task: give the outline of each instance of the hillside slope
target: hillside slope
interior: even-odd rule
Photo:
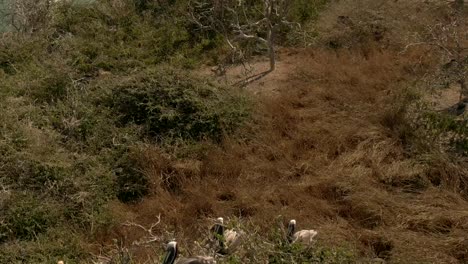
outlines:
[[[158,158],[152,158],[159,152],[149,147],[145,166],[153,177],[169,171],[180,182],[176,192],[165,192],[164,196],[159,189],[139,204],[123,208],[130,213],[125,217],[149,225],[160,213],[163,223],[180,228],[178,235],[191,237],[194,220],[199,218],[201,230],[211,225],[203,217],[228,216],[251,222],[265,231],[281,227],[276,220],[280,215],[283,222],[294,217],[303,228],[313,228],[319,231],[318,242],[329,247],[345,248],[352,251],[359,262],[379,257],[394,263],[462,263],[466,258],[466,235],[468,231],[468,202],[465,196],[452,192],[454,187],[445,176],[467,175],[466,167],[450,165],[443,157],[429,157],[429,163],[422,162],[419,156],[409,156],[404,142],[388,123],[395,110],[392,94],[414,79],[414,72],[408,70],[414,61],[412,56],[402,56],[390,51],[374,51],[365,57],[357,52],[338,52],[315,49],[284,49],[279,54],[278,70],[248,88],[258,102],[254,126],[240,139],[227,139],[220,147],[212,146],[201,159],[193,160],[170,159],[162,164]]]
[[[468,256],[468,115],[452,116],[442,110],[458,101],[447,60],[434,45],[407,45],[431,41],[432,24],[444,29],[452,24],[453,8],[439,1],[334,0],[314,2],[295,0],[291,16],[304,24],[296,31],[285,28],[278,37],[277,70],[243,88],[231,85],[252,74],[266,70],[268,65],[262,50],[244,43],[251,68],[246,69],[231,61],[226,76],[212,76],[210,68],[233,56],[219,34],[199,31],[187,15],[187,1],[156,1],[106,0],[78,6],[64,1],[52,6],[51,15],[35,17],[43,23],[32,31],[3,34],[0,42],[0,263],[53,263],[60,259],[67,263],[160,263],[168,240],[178,240],[181,255],[211,254],[221,263],[467,263]],[[243,245],[231,256],[215,255],[209,241],[214,218],[224,217],[227,226],[245,232]],[[289,219],[296,219],[299,229],[318,230],[317,242],[310,248],[286,243],[285,230]],[[468,26],[460,22],[461,33]]]

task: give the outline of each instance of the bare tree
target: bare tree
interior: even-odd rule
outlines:
[[[468,27],[463,15],[464,10],[457,7],[448,21],[439,23],[428,27],[428,34],[424,41],[407,45],[403,52],[412,46],[423,45],[431,47],[440,54],[443,64],[441,77],[444,79],[447,84],[456,83],[460,86],[460,102],[468,96],[468,88],[466,84],[466,77],[468,73]],[[462,3],[463,5],[463,1],[458,1]]]
[[[0,0],[0,6],[2,6],[1,15],[4,20],[4,23],[6,23],[15,30],[19,32],[32,32],[36,31],[45,25],[50,15],[50,10],[53,0]]]
[[[258,79],[275,70],[276,66],[275,45],[275,35],[280,26],[298,26],[298,23],[292,23],[287,20],[287,16],[291,1],[287,0],[260,0],[256,1],[234,0],[192,0],[191,5],[190,16],[193,22],[202,30],[212,30],[222,35],[233,52],[243,52],[240,44],[244,41],[252,41],[264,45],[267,49],[270,64],[270,68],[265,72],[252,76],[248,82]]]

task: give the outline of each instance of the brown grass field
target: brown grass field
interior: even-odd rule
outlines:
[[[359,254],[358,263],[377,257],[385,258],[391,263],[463,263],[468,258],[468,205],[466,190],[468,167],[450,165],[443,156],[433,157],[430,165],[422,165],[419,160],[412,158],[393,125],[396,107],[392,96],[419,75],[413,61],[425,50],[402,56],[387,50],[372,50],[365,56],[360,52],[337,52],[311,49],[283,49],[279,54],[278,70],[249,88],[258,104],[253,122],[240,140],[227,138],[220,146],[209,145],[207,154],[197,159],[179,159],[163,155],[159,149],[149,145],[136,150],[153,185],[152,195],[137,205],[115,207],[117,211],[124,211],[122,218],[149,225],[161,214],[162,223],[189,241],[195,240],[202,231],[192,232],[195,225],[204,231],[211,223],[207,218],[219,216],[234,217],[252,222],[266,230],[277,225],[276,218],[282,216],[285,220],[296,218],[302,227],[319,230],[319,242],[328,246],[346,246]],[[132,229],[124,228],[117,233],[131,241],[139,236]]]
[[[183,159],[165,154],[161,149],[148,145],[135,150],[154,186],[149,197],[135,205],[115,205],[122,219],[150,225],[160,213],[162,219],[161,230],[174,230],[177,237],[183,237],[184,247],[192,249],[191,241],[200,239],[215,217],[222,216],[253,224],[261,234],[278,227],[278,217],[284,226],[288,219],[295,218],[302,228],[318,229],[320,244],[328,247],[347,248],[356,255],[355,263],[367,263],[378,257],[390,263],[468,263],[468,168],[466,160],[455,161],[448,155],[435,149],[419,152],[417,144],[409,144],[411,132],[400,109],[406,88],[425,86],[423,80],[425,74],[437,68],[438,57],[422,46],[405,53],[400,52],[405,33],[444,17],[444,9],[429,5],[416,7],[418,1],[407,1],[402,4],[360,1],[373,14],[386,12],[382,24],[393,30],[383,30],[385,37],[381,40],[378,26],[370,42],[350,43],[350,48],[337,50],[323,49],[319,45],[307,48],[283,48],[278,53],[279,60],[277,70],[247,87],[247,91],[255,102],[254,119],[239,136],[226,138],[220,146],[206,144],[206,155]],[[337,14],[361,15],[349,0],[328,9],[321,17],[316,27],[323,31],[328,39],[348,37],[353,34],[340,29],[336,20]],[[130,243],[141,235],[126,227],[114,231],[115,235]],[[228,70],[228,79],[233,82],[242,76],[240,67]],[[267,62],[260,59],[252,64],[257,72],[267,67]],[[397,20],[398,15],[417,11],[420,16]],[[436,99],[447,104],[456,103],[454,96]],[[137,255],[144,259],[149,255],[147,250],[139,248]]]

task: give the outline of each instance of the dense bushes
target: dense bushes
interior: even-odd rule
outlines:
[[[308,22],[317,18],[321,9],[331,0],[308,1],[310,0],[293,0],[291,6],[290,14],[292,21],[298,22],[302,24]]]
[[[157,4],[153,2],[142,1],[135,3],[128,1],[107,1],[85,5],[70,6],[66,4],[59,4],[55,12],[52,25],[53,37],[58,38],[54,45],[57,49],[68,52],[67,63],[85,74],[96,74],[99,69],[115,72],[121,71],[126,72],[131,69],[144,67],[166,61],[179,66],[192,67],[201,61],[199,60],[210,55],[209,51],[217,48],[220,43],[215,36],[200,35],[193,31],[192,24],[187,21],[185,11],[182,4]]]
[[[117,187],[116,194],[118,199],[123,202],[134,202],[140,200],[144,196],[148,194],[149,188],[149,181],[146,175],[142,173],[141,168],[136,158],[129,153],[124,153],[120,159],[117,163],[116,178]]]
[[[60,212],[57,204],[52,201],[40,199],[40,197],[35,197],[29,194],[20,194],[10,197],[10,203],[1,209],[2,213],[0,224],[0,241],[2,240],[14,238],[28,240],[33,239],[50,228],[57,224]]]
[[[162,68],[143,72],[122,81],[113,88],[110,96],[107,100],[107,104],[121,114],[119,120],[121,125],[132,123],[144,126],[147,134],[158,139],[182,137],[188,139],[211,139],[220,140],[224,132],[232,132],[235,127],[239,126],[248,114],[245,99],[223,88],[214,86],[206,82],[169,68]]]

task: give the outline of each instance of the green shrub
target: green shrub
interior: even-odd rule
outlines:
[[[67,263],[83,263],[83,260],[89,258],[89,250],[88,253],[82,242],[84,238],[70,228],[52,228],[48,232],[38,235],[36,240],[32,241],[16,241],[13,243],[5,243],[0,246],[0,263],[33,263],[42,264],[55,263],[59,260],[63,260]]]
[[[381,124],[392,131],[409,150],[415,150],[420,154],[424,152],[431,152],[438,151],[455,153],[464,156],[468,156],[468,119],[461,117],[457,117],[449,114],[444,111],[434,111],[426,102],[422,101],[421,96],[412,90],[405,90],[389,100],[393,102],[384,113],[382,117]]]
[[[140,200],[144,196],[148,194],[149,188],[149,182],[147,177],[142,172],[139,168],[139,164],[136,160],[132,158],[131,154],[125,153],[118,162],[116,173],[117,197],[120,201],[125,202],[132,202]]]
[[[140,73],[132,78],[126,78],[113,89],[111,95],[107,100],[107,104],[120,114],[120,125],[132,123],[144,126],[147,134],[155,139],[174,138],[178,137],[198,140],[206,138],[220,140],[225,132],[231,132],[242,123],[248,114],[246,101],[241,97],[232,93],[224,88],[218,87],[206,82],[170,68],[158,68]]]
[[[31,240],[36,238],[40,234],[46,232],[48,228],[55,226],[58,222],[59,208],[56,207],[54,202],[48,200],[44,200],[39,197],[34,196],[30,194],[18,194],[10,199],[16,203],[12,204],[8,204],[5,208],[1,208],[2,214],[0,224],[0,240],[11,239]]]
[[[0,156],[0,160],[3,165],[0,171],[0,179],[3,183],[16,188],[23,188],[29,190],[33,190],[42,192],[46,192],[47,187],[50,185],[54,185],[63,180],[65,168],[56,165],[44,163],[27,156],[29,155],[10,150],[9,151]]]
[[[52,107],[43,110],[43,114],[48,116],[48,123],[57,131],[61,133],[64,141],[80,142],[84,143],[96,133],[96,127],[101,119],[93,105],[88,102],[82,102],[83,99],[74,97],[69,102],[68,100],[59,102]]]
[[[318,17],[319,13],[330,0],[308,1],[310,0],[293,0],[291,6],[290,15],[293,21],[298,22],[302,24],[309,21],[314,20]]]
[[[221,43],[216,35],[209,35],[197,34],[192,26],[183,16],[185,8],[181,5],[147,3],[143,2],[134,4],[133,1],[123,1],[120,5],[116,5],[109,1],[105,1],[88,5],[69,6],[63,5],[57,9],[53,26],[59,33],[54,45],[67,54],[66,60],[69,65],[86,75],[95,75],[99,69],[115,72],[126,72],[136,68],[142,68],[159,63],[169,61],[176,63],[180,66],[191,67],[201,61],[207,51],[217,48]],[[159,13],[159,11],[151,12],[151,15],[141,15],[137,10],[148,5],[164,9],[164,14]]]
[[[0,108],[3,113],[0,117],[0,187],[8,188],[0,198],[0,263],[51,263],[63,258],[68,263],[80,263],[89,257],[83,245],[92,243],[95,235],[108,230],[114,223],[108,203],[116,198],[123,202],[137,202],[149,192],[149,180],[141,170],[141,165],[129,149],[136,144],[151,139],[170,145],[174,141],[197,145],[196,140],[209,139],[220,140],[224,134],[234,131],[248,116],[248,101],[236,92],[217,86],[178,70],[174,67],[195,67],[210,52],[223,44],[218,34],[197,34],[187,20],[179,15],[185,7],[180,2],[164,5],[165,13],[155,10],[151,14],[135,11],[132,1],[119,1],[100,1],[87,5],[70,5],[66,1],[54,6],[50,27],[29,35],[11,34],[4,37],[0,43]],[[161,62],[171,63],[174,68],[158,66]]]
[[[423,112],[420,120],[421,124],[424,128],[432,137],[437,139],[440,143],[445,144],[455,152],[464,156],[468,156],[468,120],[463,118],[462,119],[449,115],[441,113],[430,111]]]
[[[15,66],[19,69],[14,75],[6,79],[4,85],[6,90],[10,90],[14,92],[16,96],[26,96],[36,103],[41,103],[53,104],[65,98],[72,87],[72,81],[69,70],[62,64],[55,61],[47,62],[32,61]]]
[[[29,63],[38,57],[44,55],[46,49],[47,43],[46,39],[41,35],[34,35],[28,37],[21,35],[10,34],[2,37],[0,43],[0,70],[2,70],[6,73],[10,75],[17,73],[19,69],[21,69],[20,65]]]

